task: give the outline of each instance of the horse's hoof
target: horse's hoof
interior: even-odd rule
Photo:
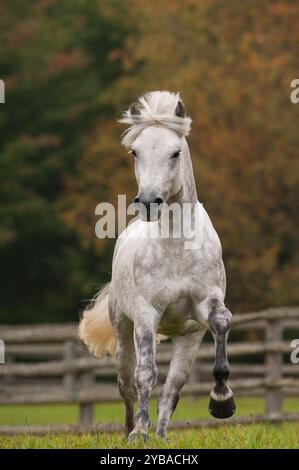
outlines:
[[[161,445],[165,445],[167,441],[166,436],[167,435],[157,434],[156,433],[156,437],[159,442]]]
[[[236,408],[233,396],[230,396],[228,399],[224,400],[216,400],[216,399],[212,397],[210,398],[209,409],[210,414],[214,417],[218,419],[223,419],[231,417],[235,412]]]
[[[130,443],[134,443],[139,439],[141,438],[145,444],[148,439],[148,433],[143,432],[139,431],[134,431],[134,430],[129,434],[128,438],[128,442]]]

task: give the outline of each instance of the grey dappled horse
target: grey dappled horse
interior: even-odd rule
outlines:
[[[186,139],[191,126],[191,121],[178,94],[163,91],[146,94],[125,113],[121,121],[129,125],[122,142],[134,157],[136,178],[139,190],[135,202],[145,208],[118,238],[114,252],[111,283],[102,290],[89,308],[85,311],[79,327],[80,336],[92,352],[99,357],[107,353],[115,354],[120,393],[124,401],[126,410],[125,429],[131,441],[138,435],[146,439],[150,423],[149,414],[149,398],[157,379],[156,352],[156,335],[161,334],[170,337],[173,343],[173,353],[167,378],[160,395],[158,405],[157,435],[165,440],[168,423],[178,401],[180,393],[189,376],[203,337],[208,327],[215,340],[215,364],[213,370],[215,384],[211,393],[209,409],[215,418],[228,418],[235,412],[233,393],[226,383],[229,376],[229,367],[226,350],[228,334],[232,321],[232,314],[224,305],[226,282],[220,241],[207,213],[198,201],[191,160]],[[182,222],[183,230],[180,236],[173,236],[174,226],[173,217],[169,217],[170,233],[168,237],[147,237],[147,227],[160,229],[164,208],[162,203],[174,204],[179,207],[189,204],[191,217],[184,217]],[[190,238],[186,239],[185,233],[193,233],[194,245],[188,246]],[[138,410],[134,419],[134,401],[137,389]],[[151,208],[157,204],[159,209],[153,218]],[[200,225],[193,223],[200,219]]]

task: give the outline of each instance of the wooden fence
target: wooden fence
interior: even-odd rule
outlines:
[[[120,401],[113,362],[110,357],[100,360],[90,356],[77,337],[77,324],[53,325],[18,326],[0,325],[0,338],[5,342],[5,364],[0,364],[0,404],[77,404],[80,410],[78,426],[72,427],[77,430],[91,428],[94,420],[94,407],[96,403]],[[298,415],[287,416],[282,412],[283,398],[288,395],[299,395],[299,364],[292,364],[290,360],[291,349],[290,342],[299,336],[299,307],[290,307],[263,310],[259,312],[235,315],[228,348],[231,367],[231,376],[230,385],[236,395],[262,395],[265,399],[265,410],[262,416],[242,419],[244,421],[262,419],[270,420],[297,419]],[[203,343],[189,381],[185,386],[182,394],[193,396],[208,395],[213,385],[212,370],[214,359],[214,344],[208,341]],[[159,380],[153,395],[157,395],[167,372],[171,354],[171,343],[161,343],[157,349],[157,361],[159,369]],[[59,426],[31,426],[31,432],[61,431],[67,428]],[[27,426],[2,426],[0,432],[16,432],[29,431]],[[206,422],[192,423],[199,425],[214,425],[217,421],[212,419]],[[101,429],[110,430],[118,429],[118,426],[105,426]],[[183,427],[185,423],[176,423],[176,427]],[[233,418],[227,422],[236,422]]]

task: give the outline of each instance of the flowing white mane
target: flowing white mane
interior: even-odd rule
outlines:
[[[149,126],[158,126],[167,128],[175,132],[181,137],[189,135],[192,121],[190,117],[180,117],[175,115],[175,110],[180,98],[179,94],[165,91],[157,91],[148,93],[141,97],[139,99],[137,104],[140,114],[131,114],[131,109],[126,110],[119,122],[131,125],[123,134],[122,143],[126,148],[130,148],[133,142],[142,131]]]

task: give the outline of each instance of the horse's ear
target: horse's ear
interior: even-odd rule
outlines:
[[[141,114],[140,110],[136,104],[134,103],[133,103],[130,108],[130,113],[132,116],[136,116]]]
[[[176,106],[175,110],[175,114],[176,116],[184,118],[186,115],[186,110],[185,106],[182,101],[179,100]]]

